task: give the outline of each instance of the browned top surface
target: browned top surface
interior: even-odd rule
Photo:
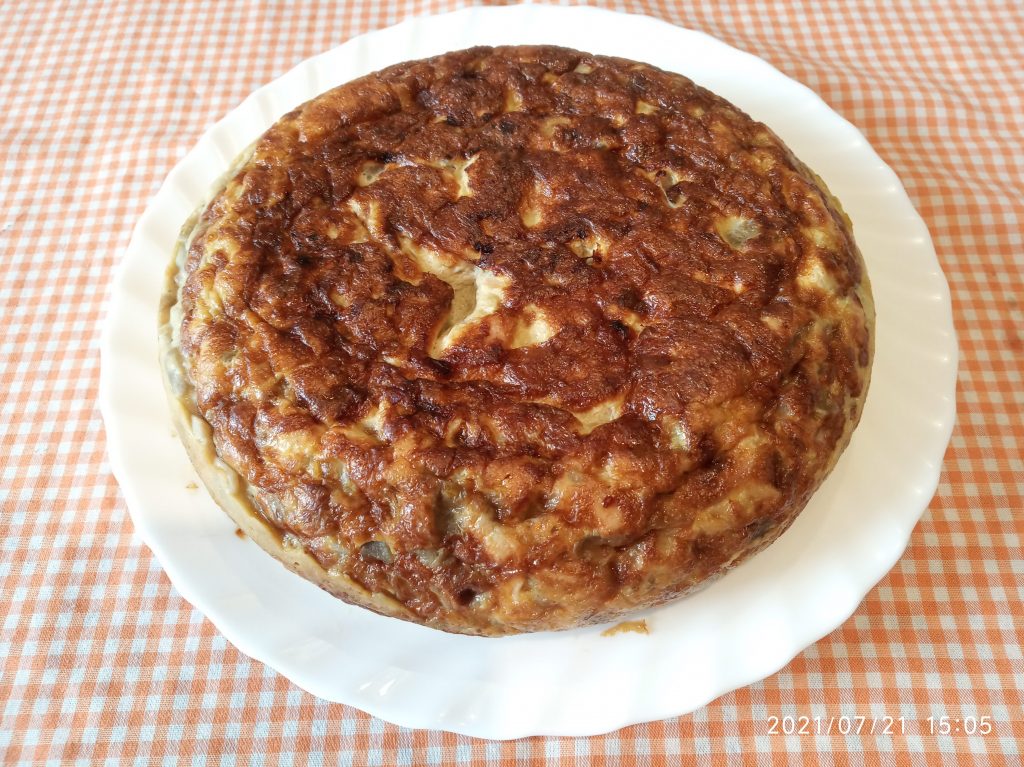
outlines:
[[[200,411],[213,428],[219,453],[244,476],[265,516],[325,565],[399,601],[425,622],[486,632],[561,625],[668,598],[779,532],[805,504],[859,415],[869,361],[869,295],[849,229],[815,180],[768,129],[684,78],[637,64],[557,48],[479,48],[390,68],[329,92],[286,116],[260,140],[252,157],[206,212],[187,256],[181,347]]]

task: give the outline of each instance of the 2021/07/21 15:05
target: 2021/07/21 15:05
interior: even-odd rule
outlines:
[[[900,735],[908,733],[906,718],[889,716],[873,717],[858,715],[842,715],[829,717],[815,716],[768,716],[768,734],[799,735],[828,735],[832,734],[849,735]],[[953,717],[948,716],[928,717],[924,720],[929,735],[987,735],[994,731],[990,716],[977,716]]]

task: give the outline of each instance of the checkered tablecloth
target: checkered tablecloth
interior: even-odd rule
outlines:
[[[110,281],[136,220],[170,169],[206,128],[252,91],[307,57],[363,32],[418,14],[455,9],[459,2],[341,0],[302,4],[253,0],[76,2],[5,0],[0,3],[0,573],[0,763],[338,764],[637,765],[683,764],[1021,764],[1024,747],[1023,563],[1020,535],[1024,501],[1024,7],[1019,0],[772,3],[767,0],[604,3],[703,31],[763,58],[810,87],[859,128],[901,178],[930,229],[951,287],[961,350],[957,423],[936,497],[914,532],[907,553],[847,622],[765,681],[724,696],[696,713],[592,738],[536,738],[504,743],[396,728],[345,706],[322,702],[237,651],[177,593],[134,532],[106,459],[103,427],[95,400],[99,373],[98,342]],[[772,718],[840,716],[905,719],[906,734],[773,734]]]

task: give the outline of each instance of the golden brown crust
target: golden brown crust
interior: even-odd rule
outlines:
[[[389,68],[328,92],[287,115],[265,134],[195,224],[162,308],[164,366],[181,433],[206,485],[248,535],[306,577],[348,601],[445,630],[490,635],[582,625],[675,598],[770,543],[788,526],[837,460],[860,416],[869,377],[873,312],[867,277],[847,219],[821,182],[767,128],[683,77],[637,63],[549,47],[478,48]],[[212,471],[215,457],[232,469]],[[237,490],[223,489],[237,471]]]

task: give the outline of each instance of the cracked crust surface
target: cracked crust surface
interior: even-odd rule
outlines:
[[[161,310],[162,366],[179,430],[207,488],[252,539],[304,576],[349,602],[444,630],[487,635],[565,628],[605,620],[682,595],[770,543],[789,525],[836,462],[860,416],[869,378],[874,317],[868,280],[847,219],[822,183],[764,126],[685,78],[639,63],[550,47],[477,48],[392,67],[329,91],[280,119],[239,162],[209,205],[186,227]]]

